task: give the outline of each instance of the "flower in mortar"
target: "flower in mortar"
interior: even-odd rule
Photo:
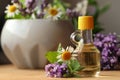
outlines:
[[[60,8],[58,8],[55,6],[48,5],[48,8],[46,8],[45,13],[47,14],[46,18],[56,20],[58,20],[61,16],[63,14]]]
[[[13,17],[18,14],[19,14],[19,9],[18,11],[19,6],[16,4],[11,4],[13,5],[8,5],[6,8],[5,14],[6,12],[7,16],[7,17],[11,18],[9,17]]]

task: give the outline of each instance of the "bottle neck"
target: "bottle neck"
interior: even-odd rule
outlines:
[[[88,44],[93,43],[92,32],[92,30],[81,30],[81,37],[83,38],[84,44]]]

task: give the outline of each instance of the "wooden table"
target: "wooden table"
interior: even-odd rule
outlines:
[[[37,70],[29,70],[17,69],[15,66],[11,65],[0,65],[0,80],[120,80],[120,71],[102,71],[100,75],[100,77],[94,78],[95,77],[89,78],[50,78],[46,77],[44,70],[39,70],[41,69]]]

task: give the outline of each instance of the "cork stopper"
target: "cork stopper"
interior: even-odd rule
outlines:
[[[80,16],[78,19],[78,29],[83,30],[89,30],[94,28],[94,20],[92,16]]]

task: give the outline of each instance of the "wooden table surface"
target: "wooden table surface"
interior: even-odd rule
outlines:
[[[46,77],[44,70],[39,70],[41,69],[37,70],[32,70],[18,69],[14,66],[12,65],[0,65],[0,80],[120,80],[120,71],[101,71],[101,73],[99,77],[95,78],[96,77],[88,78],[50,78]]]

